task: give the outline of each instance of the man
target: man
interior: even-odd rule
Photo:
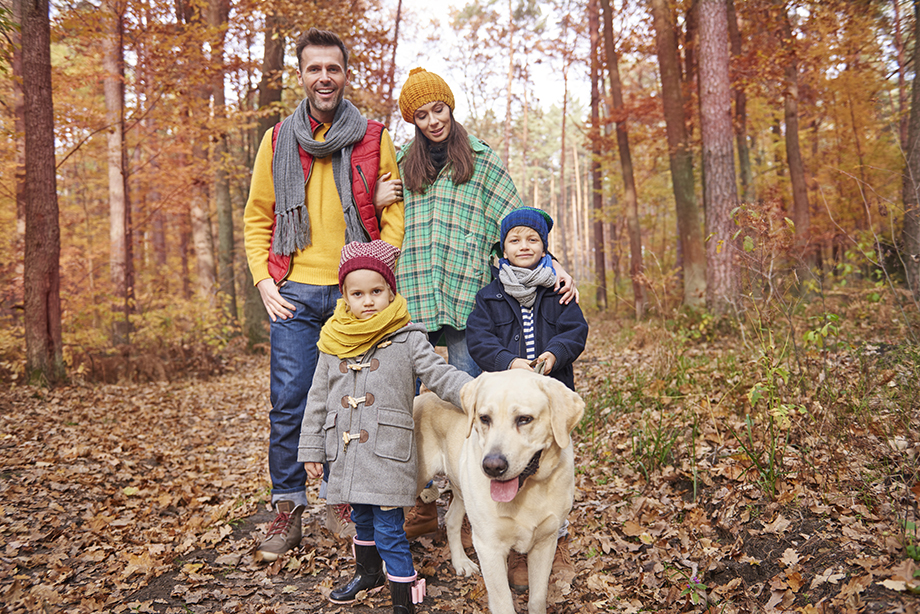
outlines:
[[[249,268],[270,318],[271,354],[269,468],[276,516],[256,554],[256,560],[273,561],[301,542],[301,516],[307,504],[305,467],[297,462],[298,444],[305,403],[318,358],[317,342],[322,325],[332,314],[338,297],[338,265],[342,247],[348,242],[381,239],[399,248],[403,238],[403,208],[401,200],[375,214],[373,199],[378,178],[386,173],[398,178],[395,149],[386,128],[378,122],[366,120],[343,95],[349,82],[348,51],[340,38],[333,33],[312,28],[298,39],[296,50],[298,61],[297,80],[306,95],[293,114],[264,135],[254,164],[251,189],[244,216],[244,233]],[[401,185],[397,182],[390,190],[401,191]]]

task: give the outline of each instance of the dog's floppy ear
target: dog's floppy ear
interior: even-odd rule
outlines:
[[[461,389],[460,394],[463,412],[466,412],[468,421],[467,425],[467,429],[465,437],[469,438],[475,421],[476,413],[475,400],[479,385],[479,377],[465,384]]]
[[[542,382],[543,388],[550,400],[551,416],[551,425],[554,439],[559,447],[565,449],[570,443],[570,433],[580,421],[584,413],[585,403],[581,397],[557,380],[545,376]]]

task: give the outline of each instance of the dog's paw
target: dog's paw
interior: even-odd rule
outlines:
[[[459,560],[451,560],[457,574],[458,575],[468,577],[479,572],[479,568],[477,564],[467,557],[465,559]]]

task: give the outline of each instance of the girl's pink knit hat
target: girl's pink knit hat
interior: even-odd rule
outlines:
[[[377,239],[367,243],[353,242],[346,244],[342,250],[338,277],[340,291],[343,291],[343,283],[347,274],[355,270],[364,269],[372,270],[383,276],[393,292],[396,293],[395,267],[396,261],[400,253],[399,249],[382,240]]]

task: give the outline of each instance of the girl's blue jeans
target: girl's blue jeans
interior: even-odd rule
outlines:
[[[360,541],[373,542],[386,565],[387,574],[392,577],[409,578],[414,576],[415,572],[408,540],[403,528],[404,522],[403,508],[399,507],[384,510],[380,506],[364,504],[352,504],[352,518],[356,527],[356,539]]]

